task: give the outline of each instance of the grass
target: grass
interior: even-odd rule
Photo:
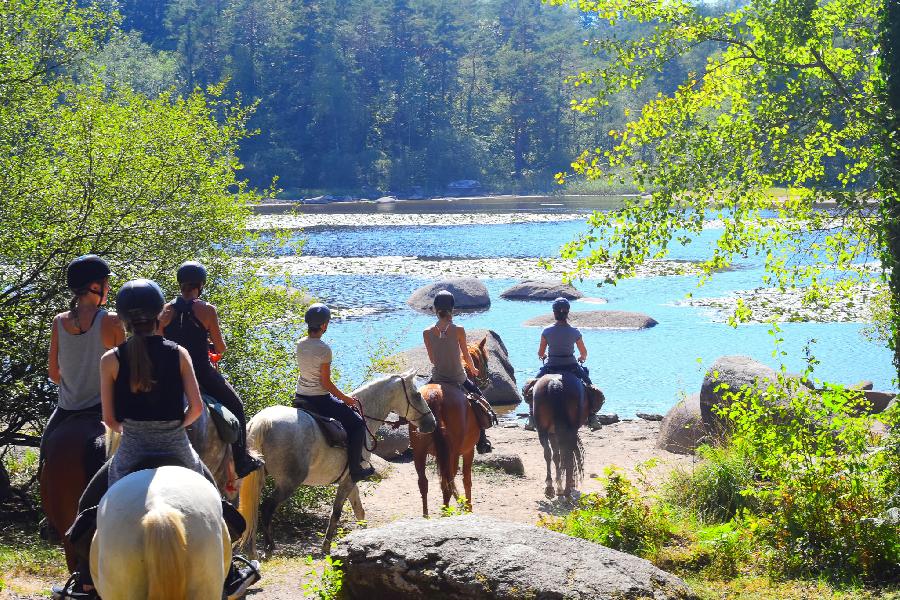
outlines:
[[[822,582],[796,581],[777,581],[764,577],[739,577],[728,580],[710,580],[693,576],[683,577],[692,590],[703,600],[808,600],[812,599],[827,600],[895,600],[900,599],[900,588],[866,589],[854,589],[840,590]]]

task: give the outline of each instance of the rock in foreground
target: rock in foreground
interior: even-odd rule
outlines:
[[[486,337],[488,340],[486,348],[488,355],[489,384],[483,391],[489,402],[494,405],[518,404],[521,400],[514,373],[505,344],[497,333],[491,330],[471,330],[466,332],[468,343],[475,343]],[[432,368],[425,349],[424,345],[399,353],[396,357],[400,365],[401,370],[415,369],[419,377],[430,378]]]
[[[434,298],[440,290],[447,290],[454,295],[456,310],[476,310],[488,308],[491,303],[489,293],[484,283],[474,278],[461,278],[444,280],[418,288],[408,297],[407,304],[415,310],[432,313]]]
[[[512,286],[501,293],[501,297],[508,299],[525,300],[553,300],[559,297],[562,297],[570,300],[582,298],[584,294],[574,286],[557,281],[542,281],[528,280]]]
[[[341,540],[332,555],[343,562],[345,573],[345,588],[350,599],[381,600],[409,600],[427,598],[431,600],[536,599],[588,599],[643,598],[657,600],[696,598],[680,579],[655,567],[648,561],[586,541],[525,524],[501,521],[493,518],[468,515],[454,518],[402,520],[374,529],[356,531]]]
[[[600,310],[596,311],[588,311],[570,312],[568,320],[569,324],[580,329],[647,329],[659,324],[656,320],[644,314],[631,312],[608,310]],[[555,322],[552,313],[535,317],[526,321],[523,325],[527,327],[543,327],[551,325]]]

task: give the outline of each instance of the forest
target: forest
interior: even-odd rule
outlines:
[[[182,92],[225,82],[225,94],[256,106],[248,126],[256,134],[241,143],[239,156],[246,167],[242,174],[254,185],[265,188],[277,177],[277,185],[289,197],[318,193],[348,193],[371,197],[381,193],[441,195],[453,180],[476,180],[483,192],[531,192],[555,189],[553,177],[585,149],[608,147],[608,131],[626,122],[627,116],[659,92],[670,93],[689,72],[702,66],[716,45],[706,44],[672,61],[648,83],[590,111],[574,110],[573,98],[591,96],[591,87],[568,79],[603,62],[605,56],[592,41],[603,38],[637,36],[649,26],[626,24],[615,26],[572,9],[523,0],[321,0],[119,0],[111,7],[121,13],[121,26],[94,60],[106,81],[152,94],[171,86]],[[717,3],[703,9],[715,14],[729,8]]]

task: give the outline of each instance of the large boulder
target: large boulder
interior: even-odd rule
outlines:
[[[598,310],[594,311],[569,312],[568,323],[581,329],[646,329],[654,326],[659,323],[649,316],[639,313],[610,310]],[[528,327],[545,327],[551,325],[555,322],[552,313],[548,313],[528,320],[522,325]]]
[[[505,290],[501,293],[501,297],[508,299],[527,300],[552,300],[561,297],[571,300],[581,298],[585,295],[579,290],[570,284],[566,284],[559,281],[543,281],[527,280],[519,283]]]
[[[445,280],[423,286],[415,290],[407,300],[407,304],[414,309],[423,312],[432,312],[434,298],[439,291],[446,290],[454,295],[456,310],[478,310],[488,308],[491,303],[489,293],[484,283],[475,278],[461,278]]]
[[[377,442],[374,453],[384,459],[390,460],[406,452],[410,447],[409,429],[407,424],[396,427],[386,424],[379,427],[376,433]],[[395,421],[398,417],[392,412],[387,418],[388,421]]]
[[[717,408],[727,408],[733,400],[732,394],[741,390],[745,387],[761,391],[777,380],[777,371],[749,357],[740,355],[722,356],[715,361],[705,375],[701,388],[699,401],[702,419],[707,428],[718,434],[722,432],[725,424],[717,412]]]
[[[881,391],[865,390],[864,393],[866,399],[871,405],[870,414],[876,414],[884,412],[895,398],[896,394],[892,392]]]
[[[707,431],[702,418],[700,406],[700,394],[691,394],[672,407],[662,420],[657,442],[657,447],[666,451],[679,454],[691,454],[703,443],[707,442]]]
[[[485,396],[492,405],[518,404],[521,400],[514,373],[505,344],[497,333],[491,330],[471,330],[466,332],[468,343],[480,342],[483,338],[487,337],[487,344],[489,385],[484,389]],[[395,356],[402,370],[415,369],[419,377],[430,378],[432,368],[424,346],[420,346],[400,353]]]
[[[655,567],[648,561],[590,542],[526,524],[509,522],[482,516],[467,515],[453,518],[400,520],[379,528],[354,531],[340,541],[332,555],[343,562],[345,588],[350,599],[381,600],[409,600],[427,598],[431,600],[584,599],[642,598],[657,600],[696,598],[682,580]]]

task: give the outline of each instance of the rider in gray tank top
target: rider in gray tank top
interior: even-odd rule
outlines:
[[[100,359],[106,350],[101,335],[102,323],[107,311],[100,308],[89,329],[85,333],[76,335],[69,333],[64,327],[61,318],[56,322],[58,337],[58,357],[61,379],[59,385],[59,406],[65,410],[79,410],[95,406],[100,403],[100,384],[99,369]]]
[[[435,383],[449,383],[459,385],[465,382],[467,378],[463,366],[457,333],[457,326],[451,323],[445,330],[435,332],[434,328],[428,330],[428,334],[434,362],[433,367],[431,381]]]

